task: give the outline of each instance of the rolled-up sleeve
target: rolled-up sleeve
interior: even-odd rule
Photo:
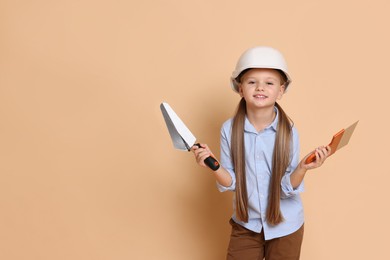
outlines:
[[[282,192],[281,197],[282,199],[290,197],[295,195],[304,191],[304,183],[302,180],[302,182],[298,187],[294,189],[291,183],[291,175],[297,167],[299,163],[299,149],[300,151],[299,137],[298,133],[295,127],[293,127],[292,150],[292,158],[291,162],[286,171],[286,172],[281,181],[281,188]]]
[[[231,185],[227,187],[222,185],[217,182],[216,182],[218,190],[221,192],[230,191],[234,191],[235,189],[236,180],[234,170],[233,164],[231,158],[230,147],[231,125],[231,121],[226,121],[223,125],[221,129],[221,136],[220,140],[221,156],[220,161],[221,165],[224,169],[228,171],[232,179],[232,181]]]

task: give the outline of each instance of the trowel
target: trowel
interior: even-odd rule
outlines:
[[[162,102],[160,107],[171,138],[175,149],[186,151],[190,151],[193,146],[198,146],[200,149],[201,145],[198,143],[196,143],[196,138],[177,115],[168,103]],[[204,160],[204,163],[211,169],[215,171],[220,167],[219,163],[214,157],[210,156]]]

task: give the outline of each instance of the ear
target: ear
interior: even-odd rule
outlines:
[[[240,83],[238,83],[238,88],[240,97],[243,97],[244,96],[242,88],[242,84]]]
[[[280,100],[281,100],[284,93],[285,93],[285,88],[286,90],[285,85],[284,83],[283,85],[281,85],[277,99]]]

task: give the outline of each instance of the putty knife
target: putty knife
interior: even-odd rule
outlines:
[[[328,156],[332,155],[338,150],[347,145],[359,121],[354,122],[352,125],[345,129],[340,130],[339,132],[334,135],[329,145],[331,148],[331,154]],[[315,161],[316,159],[315,153],[314,152],[306,159],[305,163],[307,164]]]

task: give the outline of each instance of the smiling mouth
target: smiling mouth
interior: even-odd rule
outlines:
[[[259,98],[264,99],[268,97],[266,96],[261,94],[258,94],[253,96],[255,98]]]

